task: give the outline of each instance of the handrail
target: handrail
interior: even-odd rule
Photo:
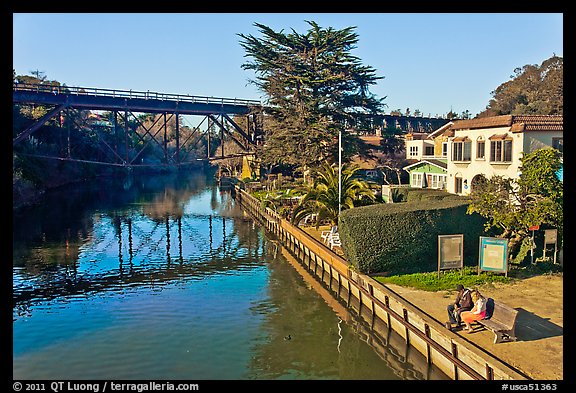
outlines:
[[[487,379],[449,351],[440,344],[429,337],[415,326],[397,313],[367,290],[358,282],[354,281],[357,284],[358,290],[368,297],[382,309],[387,313],[393,316],[395,320],[432,347],[446,358],[448,359],[459,368],[466,372],[469,376],[476,380],[483,380]]]
[[[26,91],[40,93],[51,93],[57,95],[61,94],[70,95],[81,95],[102,96],[118,98],[139,99],[151,99],[164,101],[168,100],[180,102],[184,102],[214,104],[219,104],[255,106],[261,106],[261,102],[257,100],[200,96],[162,93],[147,91],[120,90],[112,89],[82,87],[60,86],[54,86],[46,84],[13,83],[13,91]]]

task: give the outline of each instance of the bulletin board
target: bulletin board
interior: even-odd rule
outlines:
[[[478,275],[481,271],[504,272],[507,277],[508,267],[508,240],[499,238],[487,237],[480,237],[479,252],[479,260]]]

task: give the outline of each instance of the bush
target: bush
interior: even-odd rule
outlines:
[[[530,262],[531,242],[532,244],[531,237],[527,237],[523,239],[518,252],[511,260],[511,262],[516,264],[521,265],[525,264],[526,261]]]
[[[407,190],[407,201],[408,203],[425,201],[430,200],[441,200],[445,198],[455,195],[447,192],[448,191],[443,190],[427,189],[411,188]]]
[[[345,256],[351,264],[361,272],[367,274],[379,273],[387,275],[437,271],[438,235],[464,234],[464,264],[471,266],[478,264],[479,236],[487,236],[484,232],[485,219],[476,213],[472,215],[466,214],[467,203],[459,200],[439,200],[429,201],[425,204],[413,203],[375,205],[345,210],[340,214],[339,225],[339,232],[342,240]]]
[[[409,189],[410,188],[393,188],[391,192],[392,200],[395,203],[407,202],[407,197]]]

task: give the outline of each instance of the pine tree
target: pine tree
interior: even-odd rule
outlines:
[[[333,163],[338,158],[338,134],[342,131],[345,158],[360,153],[365,153],[363,145],[356,136],[347,132],[347,125],[355,123],[354,113],[376,113],[382,106],[382,101],[369,92],[369,87],[382,77],[376,76],[374,68],[362,64],[359,58],[351,54],[359,39],[352,26],[343,29],[323,28],[314,22],[307,21],[311,29],[302,34],[293,30],[289,33],[277,32],[262,24],[254,23],[263,37],[259,38],[250,35],[238,34],[242,39],[240,43],[250,61],[242,65],[243,69],[252,70],[258,75],[252,81],[267,97],[267,119],[263,145],[257,154],[264,164],[276,164],[293,165],[299,168],[318,168],[325,159]]]

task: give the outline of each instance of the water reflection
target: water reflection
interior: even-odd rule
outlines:
[[[201,202],[206,196],[206,175],[193,174],[184,178],[170,177],[165,187],[160,179],[153,177],[131,182],[132,187],[126,188],[126,181],[115,184],[115,180],[87,186],[82,190],[71,188],[50,196],[45,204],[32,210],[14,216],[15,227],[13,244],[14,284],[13,304],[18,316],[29,302],[35,299],[48,300],[60,297],[121,288],[125,285],[143,284],[153,282],[161,284],[178,278],[248,268],[257,260],[261,239],[253,229],[253,224],[232,202],[229,193],[219,193],[216,186],[210,187],[210,205]],[[114,185],[132,196],[128,204],[125,195],[114,190]],[[233,265],[228,262],[231,255],[237,260]],[[110,194],[121,194],[117,200]],[[112,192],[102,194],[102,188]]]
[[[286,262],[285,254],[269,263],[270,277],[268,291],[270,300],[253,308],[254,312],[266,309],[262,330],[266,339],[255,343],[250,368],[249,378],[262,379],[300,379],[304,378],[317,379],[399,379],[368,345],[360,339],[350,324],[338,322],[343,318],[350,320],[350,317],[341,305],[337,307],[340,315],[334,313],[310,283],[305,283],[294,267]]]
[[[13,378],[18,379],[389,379],[423,379],[431,377],[382,344],[376,343],[362,324],[317,281],[305,275],[305,269],[246,215],[226,192],[221,192],[202,172],[184,175],[107,180],[66,188],[49,196],[42,205],[14,215],[13,266]]]
[[[255,343],[248,377],[254,379],[366,379],[403,380],[448,379],[436,367],[429,365],[421,354],[416,351],[410,353],[411,360],[401,354],[409,351],[407,344],[395,331],[385,328],[386,342],[380,340],[354,315],[301,265],[288,250],[277,244],[272,262],[268,266],[270,271],[269,300],[252,307],[253,312],[264,314],[263,330],[266,338]]]

